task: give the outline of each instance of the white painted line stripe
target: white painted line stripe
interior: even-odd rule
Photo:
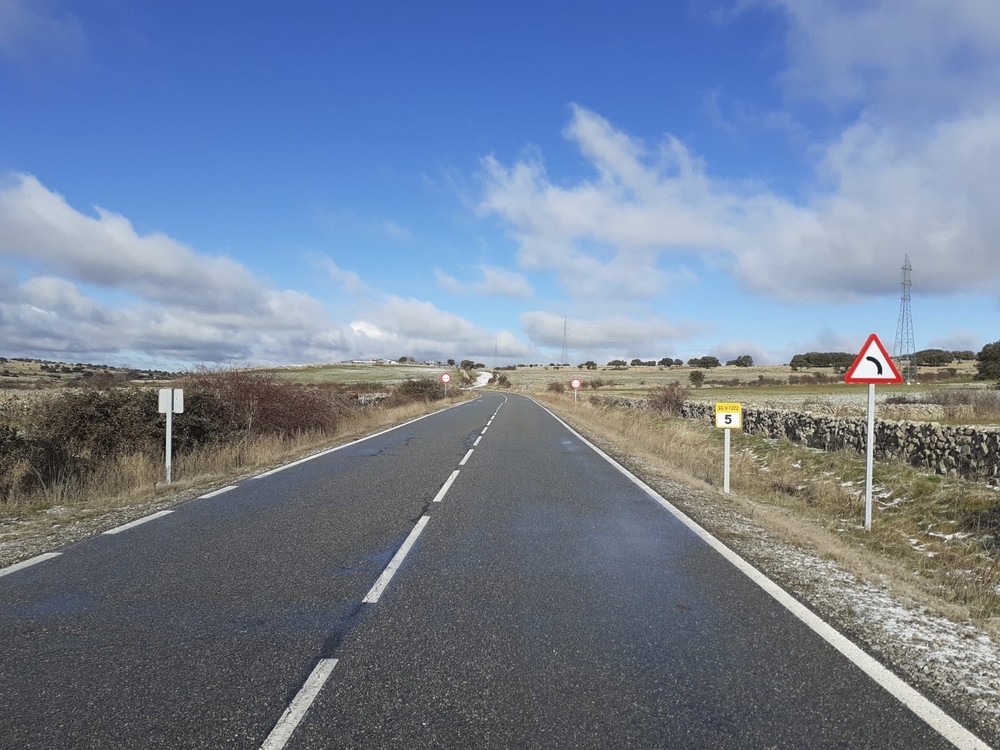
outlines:
[[[338,662],[338,659],[321,659],[316,666],[300,690],[286,709],[260,748],[260,750],[282,750],[287,744],[298,725],[305,716]]]
[[[477,447],[479,444],[482,438],[481,434],[480,436],[478,436],[473,445],[475,447]]]
[[[380,597],[411,548],[430,519],[428,515],[421,517],[402,545],[371,589],[362,601],[368,604],[377,603]]]
[[[402,428],[419,421],[451,409],[460,407],[472,403],[468,401],[452,405],[426,415],[414,419],[371,435],[331,448],[327,449],[290,463],[262,473],[250,478],[254,480],[264,478],[278,473],[287,469],[364,442]]]
[[[487,426],[491,425],[493,420],[491,419],[487,421]]]
[[[1,569],[0,570],[0,578],[7,575],[53,558],[60,556],[63,553],[44,553]]]
[[[432,502],[441,502],[459,474],[459,470],[452,471],[452,473],[437,493]]]
[[[470,448],[461,461],[460,460],[459,466],[464,466],[475,450]]]
[[[569,431],[638,486],[779,603],[947,740],[960,750],[991,750],[991,748],[941,709],[835,629],[713,536],[679,509],[593,444],[545,407],[535,402],[557,420]]]
[[[173,512],[172,510],[163,510],[114,528],[102,533],[106,535],[111,535],[120,533],[124,531],[164,516]]]
[[[230,491],[237,488],[237,485],[230,485],[208,493],[201,496],[197,499],[209,499],[220,495]]]
[[[487,432],[488,428],[488,426],[486,427],[484,427],[481,433],[481,435],[483,435]]]

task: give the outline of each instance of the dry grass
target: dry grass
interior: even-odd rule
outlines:
[[[925,604],[931,600],[942,614],[968,616],[997,625],[1000,614],[1000,494],[993,488],[969,481],[926,474],[902,463],[876,464],[874,472],[874,515],[872,532],[863,530],[865,458],[844,452],[824,453],[782,440],[765,439],[736,432],[732,436],[731,495],[708,493],[721,504],[732,504],[780,538],[805,546],[846,565],[859,577],[884,576]],[[722,432],[704,424],[671,418],[650,412],[597,406],[546,393],[536,397],[585,434],[611,441],[628,464],[636,463],[696,487],[722,489]],[[688,508],[698,518],[698,507]]]

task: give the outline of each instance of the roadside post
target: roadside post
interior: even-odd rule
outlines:
[[[866,383],[868,388],[867,438],[866,461],[865,508],[865,529],[870,532],[872,523],[872,499],[875,407],[875,387],[876,383],[889,384],[897,384],[903,382],[903,378],[877,335],[873,332],[868,338],[854,362],[845,374],[844,381],[849,384]]]
[[[742,404],[737,402],[716,402],[715,407],[715,417],[716,427],[724,430],[724,466],[723,489],[725,494],[730,494],[730,464],[731,438],[730,434],[732,429],[742,429]]]
[[[574,396],[574,403],[577,404],[577,395],[578,391],[582,384],[581,380],[575,378],[571,380],[570,385],[573,390]]]
[[[166,436],[165,441],[166,483],[170,484],[172,480],[172,417],[174,413],[184,413],[184,399],[183,389],[159,389],[159,413],[166,413]]]
[[[451,375],[447,372],[441,374],[440,379],[444,386],[444,395],[446,399],[447,397],[448,385],[451,380]]]

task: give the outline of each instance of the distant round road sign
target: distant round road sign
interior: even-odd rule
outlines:
[[[451,377],[450,373],[444,372],[440,377],[441,382],[445,384],[447,384],[451,381],[452,377]]]
[[[580,380],[578,379],[573,379],[570,384],[572,389],[576,390],[580,388],[582,384]]]

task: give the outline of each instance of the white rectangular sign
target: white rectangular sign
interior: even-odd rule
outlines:
[[[184,400],[183,389],[159,389],[159,396],[158,407],[159,413],[183,413],[184,409]]]

